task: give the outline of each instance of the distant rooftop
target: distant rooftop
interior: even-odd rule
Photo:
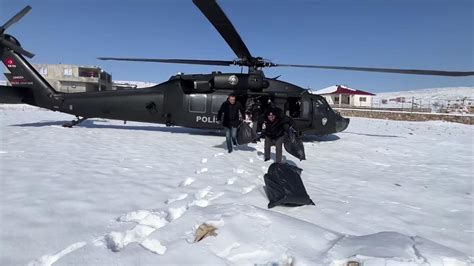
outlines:
[[[319,90],[313,91],[314,94],[322,95],[329,94],[341,94],[360,95],[375,95],[375,94],[368,92],[351,88],[343,85],[334,85],[336,86],[332,86]]]

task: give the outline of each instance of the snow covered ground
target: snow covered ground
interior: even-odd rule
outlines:
[[[473,188],[472,177],[474,161],[473,126],[442,122],[408,122],[353,118],[346,132],[320,138],[307,138],[305,144],[307,160],[300,162],[285,153],[287,161],[303,168],[302,179],[310,196],[317,205],[292,208],[278,207],[268,210],[264,188],[263,176],[271,162],[262,161],[263,143],[248,145],[229,155],[224,149],[224,136],[206,131],[149,124],[93,119],[72,129],[60,127],[63,122],[71,120],[73,116],[21,106],[0,105],[0,265],[160,265],[177,264],[200,265],[269,265],[274,262],[283,265],[342,265],[349,260],[363,261],[365,265],[469,265],[473,263]],[[194,244],[195,231],[203,222],[217,227],[216,234]]]

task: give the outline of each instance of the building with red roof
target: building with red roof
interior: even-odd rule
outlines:
[[[346,107],[351,107],[349,106],[358,107],[372,107],[372,99],[375,94],[368,92],[351,88],[343,85],[336,85],[330,87],[312,92],[312,93],[320,95],[324,97],[329,104],[333,106]]]

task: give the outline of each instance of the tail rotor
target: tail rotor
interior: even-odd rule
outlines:
[[[35,57],[34,56],[34,54],[22,48],[20,44],[13,36],[6,34],[5,33],[6,30],[14,24],[20,20],[32,9],[30,6],[27,6],[24,8],[19,12],[15,15],[2,26],[0,28],[0,47],[6,47],[14,51],[19,54],[21,54],[29,58]]]

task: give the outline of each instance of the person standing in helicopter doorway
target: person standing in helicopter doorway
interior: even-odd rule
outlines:
[[[245,116],[244,110],[241,104],[236,99],[236,95],[232,93],[228,97],[226,101],[222,104],[218,112],[217,120],[220,121],[222,120],[222,125],[224,126],[226,134],[226,141],[229,154],[233,151],[233,146],[237,146],[237,129],[242,120]],[[222,116],[223,114],[223,120]]]

